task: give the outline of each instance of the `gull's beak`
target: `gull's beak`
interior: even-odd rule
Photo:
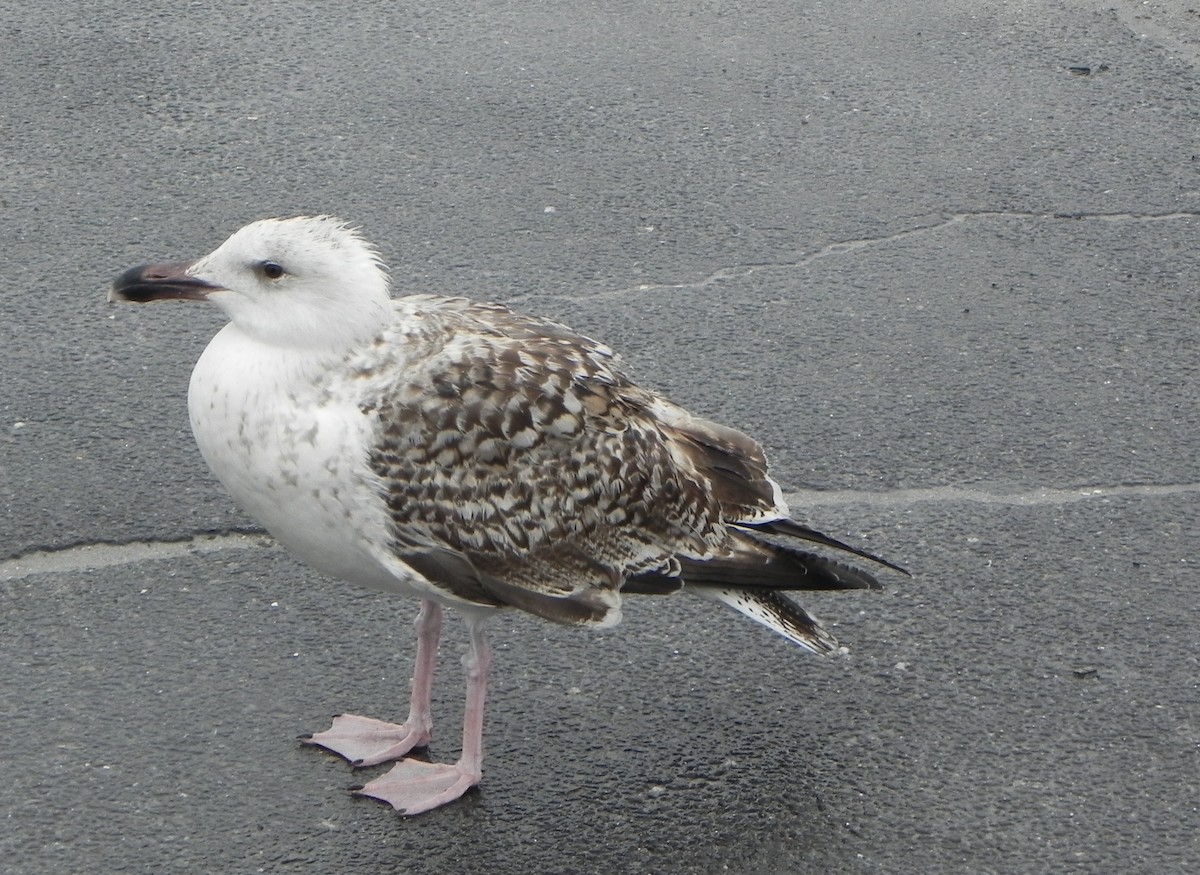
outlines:
[[[158,300],[188,300],[205,301],[210,292],[217,290],[221,287],[187,273],[193,262],[169,264],[150,264],[133,267],[120,274],[114,281],[108,293],[108,302],[130,302],[141,303]]]

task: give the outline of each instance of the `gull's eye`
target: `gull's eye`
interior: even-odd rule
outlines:
[[[267,279],[274,280],[281,278],[285,272],[284,268],[277,263],[270,261],[261,262],[260,268],[263,274]]]

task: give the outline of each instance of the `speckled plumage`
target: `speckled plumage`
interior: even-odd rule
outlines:
[[[356,362],[374,386],[360,404],[374,427],[368,462],[381,481],[399,556],[413,558],[405,543],[436,544],[468,559],[475,574],[457,568],[442,576],[425,565],[426,573],[464,598],[486,605],[514,604],[552,619],[570,622],[605,622],[617,609],[619,586],[631,575],[669,568],[676,553],[700,559],[724,548],[729,536],[705,478],[688,455],[695,449],[655,412],[667,403],[630,382],[609,348],[551,322],[517,314],[497,305],[428,296],[414,296],[396,301],[396,318],[382,340]]]
[[[829,653],[836,642],[785,594],[789,590],[872,587],[875,579],[814,549],[815,545],[884,562],[789,519],[781,491],[770,477],[761,447],[744,434],[697,417],[631,380],[610,348],[551,321],[460,298],[414,295],[391,300],[378,255],[355,232],[328,216],[257,222],[238,231],[212,254],[190,263],[130,269],[115,282],[111,298],[137,301],[179,297],[214,301],[232,317],[197,362],[188,395],[193,428],[204,458],[237,501],[288,548],[321,571],[363,585],[425,598],[410,720],[389,730],[397,738],[377,749],[378,722],[350,716],[313,740],[360,763],[398,757],[428,738],[428,685],[442,602],[464,609],[472,628],[471,695],[462,761],[434,770],[436,791],[413,789],[428,784],[423,768],[406,763],[375,794],[412,813],[447,801],[478,780],[484,675],[488,658],[480,624],[494,610],[512,606],[558,622],[591,625],[617,622],[622,593],[664,593],[685,589],[728,605],[808,649]]]

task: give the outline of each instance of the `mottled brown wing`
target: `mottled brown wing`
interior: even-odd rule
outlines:
[[[664,425],[649,410],[659,399],[631,384],[608,348],[552,322],[517,315],[501,307],[456,300],[409,299],[420,314],[419,328],[403,330],[403,377],[364,407],[377,423],[377,441],[369,463],[381,481],[400,554],[426,575],[443,574],[436,582],[476,601],[510,604],[558,621],[603,622],[617,605],[617,591],[627,575],[662,568],[677,553],[700,558],[721,547],[727,537],[707,480],[664,432]],[[464,566],[438,552],[465,558],[475,573],[463,579]]]

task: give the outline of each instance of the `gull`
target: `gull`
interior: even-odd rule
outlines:
[[[620,621],[622,595],[687,592],[730,607],[811,652],[830,653],[838,646],[828,631],[785,593],[796,590],[879,588],[873,574],[831,557],[850,554],[904,573],[901,567],[793,520],[759,443],[737,430],[701,418],[634,382],[610,347],[549,320],[465,298],[417,294],[393,298],[380,254],[356,229],[331,215],[258,220],[237,231],[210,254],[188,262],[134,266],[113,281],[110,301],[189,300],[215,303],[231,320],[213,338],[194,367],[188,393],[189,418],[200,452],[233,499],[284,547],[316,570],[345,582],[420,599],[409,714],[401,725],[352,714],[337,715],[330,729],[304,738],[362,767],[398,760],[389,772],[354,790],[412,816],[455,800],[481,780],[484,700],[491,655],[484,625],[501,610],[518,609],[561,624],[604,628]],[[458,610],[468,627],[467,693],[461,755],[455,763],[435,763],[407,756],[432,740],[431,689],[444,605]]]

